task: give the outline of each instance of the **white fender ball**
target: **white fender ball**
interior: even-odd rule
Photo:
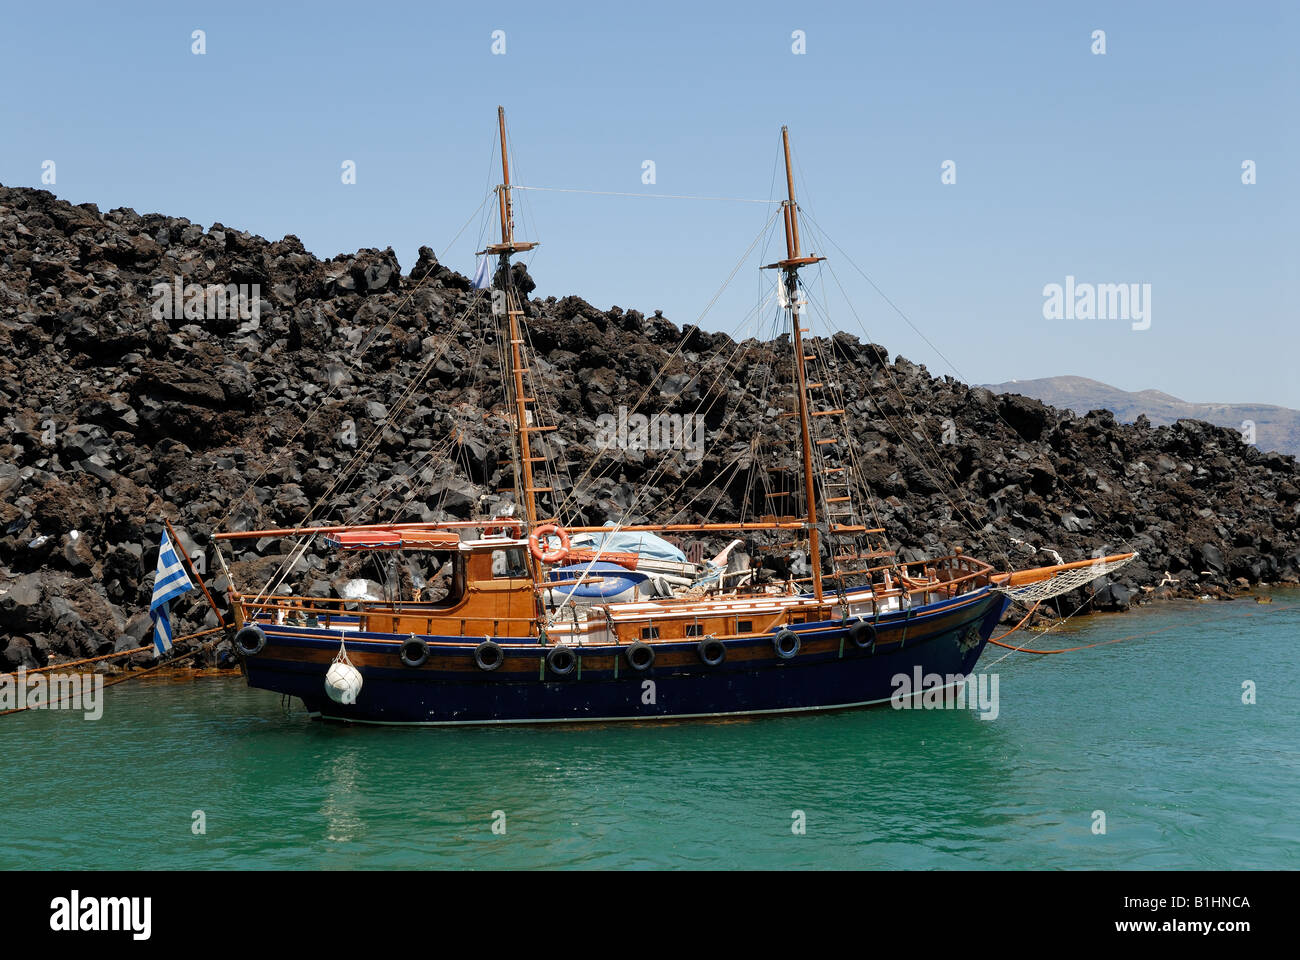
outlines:
[[[354,704],[363,684],[361,673],[349,663],[335,662],[328,669],[325,680],[326,693],[334,702],[346,705]]]

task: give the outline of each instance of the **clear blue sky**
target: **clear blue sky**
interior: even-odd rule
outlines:
[[[520,183],[596,190],[770,198],[781,123],[793,134],[802,205],[971,382],[1077,373],[1130,389],[1157,388],[1193,401],[1261,401],[1300,407],[1297,261],[1298,4],[1286,3],[598,3],[171,3],[8,3],[0,29],[0,183],[40,186],[42,160],[56,160],[58,196],[244,228],[273,239],[293,232],[319,257],[391,245],[408,271],[422,243],[441,253],[496,180],[491,154],[497,103],[505,104]],[[769,208],[738,202],[654,200],[536,192],[523,196],[524,234],[543,243],[530,267],[543,295],[577,293],[598,306],[661,310],[678,324],[694,321],[762,224]],[[1082,282],[1152,284],[1152,328],[1140,332],[1121,320],[1044,320],[1042,287],[1070,275]],[[954,372],[835,251],[832,265],[874,339],[940,373]],[[758,259],[753,255],[703,325],[734,332],[759,295]],[[478,220],[445,259],[472,273]],[[838,293],[828,299],[832,321],[862,334]],[[1241,184],[1242,160],[1256,161],[1258,184]],[[206,55],[191,54],[192,30],[206,30]],[[340,183],[342,161],[357,162],[357,184]],[[1106,56],[1091,54],[1093,29],[1106,31]],[[657,184],[641,184],[642,161],[656,162]],[[944,160],[956,162],[957,184],[939,182]],[[793,30],[806,31],[806,55],[791,53]],[[506,30],[506,55],[491,54],[495,29]]]

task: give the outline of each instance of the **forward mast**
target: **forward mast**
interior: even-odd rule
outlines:
[[[508,340],[511,373],[507,382],[515,423],[513,452],[516,499],[523,507],[529,532],[539,523],[535,494],[543,489],[535,486],[533,464],[544,458],[532,456],[530,433],[541,428],[529,423],[528,404],[534,400],[527,395],[524,378],[527,369],[523,363],[522,306],[513,285],[510,264],[511,254],[535,249],[537,242],[515,240],[509,162],[504,107],[498,106],[498,115],[502,181],[497,187],[501,239],[499,243],[490,244],[479,254],[499,257],[498,274],[502,279],[506,324],[505,335]]]
[[[798,272],[800,268],[826,259],[813,255],[805,255],[801,252],[798,218],[798,207],[795,198],[788,129],[783,125],[782,136],[788,197],[783,204],[787,257],[763,268],[781,270],[780,282],[784,289],[784,300],[790,315],[795,391],[801,438],[801,456],[810,560],[815,598],[820,601],[823,596],[821,561],[811,429],[811,416],[806,365],[807,357],[804,352],[803,334],[809,331],[801,327]]]

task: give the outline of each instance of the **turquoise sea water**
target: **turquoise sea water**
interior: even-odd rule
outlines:
[[[999,716],[984,722],[973,711],[871,710],[724,721],[637,725],[415,729],[326,725],[283,710],[277,695],[247,689],[239,678],[127,683],[106,690],[103,718],[86,722],[78,712],[33,711],[0,719],[0,749],[8,767],[0,792],[0,868],[927,868],[1297,868],[1300,858],[1300,594],[1277,591],[1272,605],[1172,602],[1125,614],[1077,620],[1033,645],[1049,649],[1138,634],[1141,638],[1062,656],[1032,657],[989,647],[980,665],[999,677]],[[1242,681],[1257,685],[1257,704],[1242,704]],[[1097,810],[1105,812],[1106,834],[1092,832]],[[191,830],[198,809],[206,818],[206,834]],[[793,832],[801,810],[807,832]]]

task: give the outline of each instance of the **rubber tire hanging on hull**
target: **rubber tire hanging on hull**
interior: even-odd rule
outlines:
[[[479,669],[488,672],[494,671],[500,667],[504,659],[502,648],[495,641],[485,640],[476,647],[474,653],[474,660]]]
[[[783,629],[774,636],[772,641],[774,650],[779,658],[785,660],[791,659],[797,655],[801,646],[801,639],[793,630]]]
[[[875,628],[872,624],[865,621],[859,621],[849,629],[848,636],[854,647],[867,652],[874,652],[877,635]]]
[[[641,641],[636,641],[626,649],[625,654],[627,662],[631,668],[639,672],[643,672],[651,668],[655,661],[656,652],[652,646]]]
[[[573,673],[577,666],[577,657],[572,649],[564,645],[557,645],[546,654],[546,665],[548,670],[557,676],[566,677]]]
[[[714,637],[703,637],[697,646],[697,652],[702,662],[706,665],[712,667],[718,666],[726,660],[726,647],[721,641]]]
[[[242,655],[248,657],[255,656],[263,650],[266,644],[266,636],[261,627],[255,624],[247,624],[236,633],[234,640],[235,645]]]
[[[429,654],[429,647],[426,641],[417,637],[412,637],[402,642],[399,648],[399,657],[403,665],[412,668],[417,668],[421,666],[427,661]]]

